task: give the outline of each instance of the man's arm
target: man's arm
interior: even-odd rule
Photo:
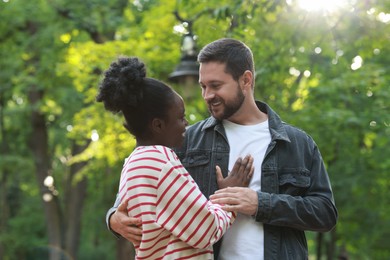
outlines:
[[[325,232],[330,230],[336,225],[338,214],[333,199],[332,191],[329,179],[320,155],[316,147],[313,159],[312,175],[309,186],[304,196],[295,196],[288,194],[277,194],[251,190],[250,188],[238,187],[230,187],[216,191],[216,193],[210,196],[211,202],[225,205],[221,208],[228,211],[234,211],[255,217],[256,221],[277,226],[287,226],[298,229]]]
[[[129,217],[127,213],[127,206],[125,202],[120,204],[120,199],[117,197],[113,207],[108,210],[106,216],[106,223],[109,230],[113,232],[113,233],[117,238],[122,237],[131,242],[135,245],[139,245],[142,237],[142,230],[139,226],[141,225],[141,220],[138,218]]]
[[[138,228],[141,224],[141,220],[137,218],[133,218],[128,216],[127,211],[126,204],[120,204],[120,199],[118,196],[113,207],[108,210],[106,216],[106,221],[108,229],[118,238],[121,236],[136,245],[140,244],[142,233],[142,229]],[[218,184],[220,188],[231,186],[247,186],[249,183],[254,171],[253,164],[253,156],[247,155],[244,159],[238,158],[233,168],[231,173],[227,178],[223,178],[220,168],[217,166],[216,172],[218,181]]]
[[[117,196],[114,204],[113,207],[108,210],[106,214],[106,223],[108,230],[110,230],[118,239],[120,236],[120,235],[111,229],[110,223],[110,219],[112,215],[113,214],[114,214],[118,207],[120,203],[120,200],[118,196]]]
[[[333,194],[328,174],[321,156],[318,147],[314,146],[312,154],[310,173],[310,181],[304,194],[300,196],[288,194],[275,194],[258,191],[258,211],[256,215],[256,221],[274,225],[284,225],[301,230],[306,230],[322,232],[330,231],[337,224],[338,213],[334,201]]]

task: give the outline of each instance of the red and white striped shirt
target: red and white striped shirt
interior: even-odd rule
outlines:
[[[219,240],[235,219],[235,214],[222,210],[219,205],[213,204],[202,194],[197,185],[181,163],[176,154],[169,148],[162,146],[144,146],[136,148],[125,162],[121,175],[119,190],[120,201],[127,201],[128,212],[130,216],[141,218],[143,234],[141,243],[136,249],[136,259],[213,259],[212,245]]]

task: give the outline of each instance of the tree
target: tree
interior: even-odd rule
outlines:
[[[297,125],[313,136],[321,150],[332,181],[340,216],[336,230],[326,234],[308,233],[310,254],[319,258],[334,258],[342,253],[351,257],[376,258],[388,258],[390,253],[383,239],[389,232],[388,201],[389,140],[388,93],[389,71],[388,22],[389,4],[384,0],[346,2],[343,9],[308,11],[299,6],[299,1],[232,0],[214,1],[151,1],[99,0],[75,1],[24,1],[13,0],[0,2],[0,12],[3,22],[0,26],[0,170],[0,259],[34,259],[51,258],[107,259],[116,248],[128,248],[117,254],[118,260],[129,255],[128,242],[115,239],[107,232],[104,221],[105,212],[113,203],[122,162],[135,146],[134,141],[122,126],[122,118],[105,112],[101,104],[95,104],[95,96],[102,73],[118,55],[139,56],[147,63],[149,76],[168,81],[167,77],[179,60],[181,36],[189,29],[188,24],[178,21],[173,13],[177,11],[184,20],[190,20],[199,48],[219,37],[233,37],[242,40],[252,48],[256,63],[256,97],[269,103],[287,122]],[[191,123],[195,122],[208,115],[204,103],[194,86],[193,98],[185,105]],[[180,93],[181,86],[173,84]]]

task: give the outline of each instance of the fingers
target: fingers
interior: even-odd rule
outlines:
[[[243,183],[247,186],[253,174],[254,169],[253,168],[253,164],[254,160],[252,156],[250,155],[248,155],[244,157],[244,158],[241,162],[241,164],[237,173],[238,177],[241,181]]]
[[[221,168],[217,165],[216,168],[216,175],[217,183],[221,183],[219,182],[223,181],[224,178],[223,177]]]
[[[246,179],[245,172],[245,170],[249,160],[248,156],[245,156],[243,160],[242,159],[241,164],[237,173],[239,179],[242,181]]]
[[[141,239],[140,237],[142,234],[142,229],[138,227],[132,226],[128,226],[126,229],[126,233],[130,234],[127,236],[131,237],[130,236],[135,238],[135,240],[139,240]]]
[[[217,194],[222,194],[220,193],[229,194],[236,193],[241,191],[242,189],[242,187],[228,187],[226,188],[221,189],[214,191],[216,192],[212,195],[210,196],[215,196]]]
[[[138,226],[142,224],[142,222],[140,218],[136,218],[129,216],[128,217],[127,204],[126,202],[122,202],[118,207],[115,213],[114,214],[116,218],[117,218],[121,225],[126,226]]]
[[[210,201],[216,204],[220,204],[224,210],[229,211],[235,211],[244,214],[248,215],[252,215],[256,213],[258,206],[258,197],[257,192],[249,188],[239,187],[230,187],[220,190],[216,191],[213,195],[210,196]]]
[[[127,203],[123,202],[118,206],[117,211],[123,212],[123,213],[127,214]]]
[[[241,166],[242,162],[242,158],[240,156],[236,161],[231,172],[230,173],[231,176],[234,176],[239,170]]]
[[[254,173],[254,166],[252,165],[250,169],[250,171],[247,176],[248,181],[250,181]]]
[[[139,245],[142,239],[142,229],[135,227],[134,227],[128,226],[130,227],[126,227],[126,228],[121,234],[122,237],[131,242],[136,246]]]
[[[136,218],[128,216],[127,205],[126,201],[120,204],[117,209],[110,218],[110,228],[117,233],[127,240],[131,242],[136,246],[139,245],[142,238],[142,221],[140,218]]]
[[[236,160],[232,170],[228,174],[226,178],[223,177],[221,169],[218,165],[216,168],[216,178],[219,189],[236,186],[243,187],[247,187],[252,177],[254,170],[253,166],[254,160],[251,155],[246,155],[243,160],[240,156],[237,160]]]
[[[225,207],[226,206],[230,205],[231,210],[226,210],[229,211],[233,211],[234,209],[232,206],[241,204],[240,203],[240,198],[238,198],[236,194],[230,188],[226,188],[217,192],[212,195],[210,195],[210,200],[212,203],[219,204]]]
[[[253,163],[253,158],[249,155],[245,156],[243,160],[241,157],[237,158],[237,159],[230,174],[232,176],[239,175],[237,176],[242,176],[242,174],[245,170],[249,162],[251,162],[251,166]]]
[[[245,184],[245,186],[248,186],[251,180],[254,173],[254,165],[253,167],[254,160],[252,156],[250,156],[248,160],[248,162],[245,167],[244,173],[242,175],[243,181]]]
[[[137,227],[141,225],[142,224],[142,220],[140,218],[128,217],[126,218],[121,219],[122,225],[130,227]]]
[[[140,243],[142,239],[142,228],[140,227],[141,223],[141,220],[137,218],[129,217],[122,222],[122,227],[120,231],[121,236],[123,237],[127,240],[134,244],[134,246],[138,246]]]
[[[254,160],[252,156],[251,155],[247,155],[244,159],[245,164],[243,163],[245,167],[244,167],[243,171],[244,171],[242,175],[241,175],[243,179],[247,182],[249,178],[249,180],[250,180],[253,174],[253,164]]]

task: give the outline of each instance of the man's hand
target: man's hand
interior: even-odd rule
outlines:
[[[246,187],[248,186],[253,175],[254,170],[253,163],[254,159],[251,155],[247,155],[243,160],[239,157],[236,161],[232,170],[225,179],[223,176],[220,167],[216,165],[216,176],[219,189],[222,189],[228,187]]]
[[[257,192],[249,188],[239,187],[229,187],[224,189],[218,190],[212,195],[210,197],[210,201],[213,203],[222,205],[222,209],[229,211],[233,211],[241,213],[247,215],[251,216],[257,213],[258,205],[258,197]]]
[[[112,214],[109,221],[110,223],[110,228],[117,233],[127,240],[133,243],[134,246],[139,246],[142,236],[142,229],[140,228],[141,224],[141,219],[137,218],[129,217],[127,210],[127,203],[121,203],[117,209],[115,213]]]

